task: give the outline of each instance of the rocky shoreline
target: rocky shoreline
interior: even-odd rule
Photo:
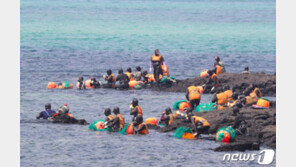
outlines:
[[[228,73],[223,73],[218,76],[219,83],[219,87],[222,87],[227,85],[236,90],[240,92],[241,92],[247,88],[249,84],[254,84],[259,88],[263,95],[264,96],[276,96],[276,76],[275,74],[253,73],[248,74]],[[180,80],[176,79],[176,82],[170,83],[172,84],[166,86],[162,86],[161,89],[153,87],[152,86],[152,90],[162,91],[173,92],[185,92],[186,88],[194,84],[198,85],[202,85],[205,84],[208,79],[209,78],[205,78],[197,77],[195,78],[190,78],[182,80]],[[207,88],[204,93],[208,93],[211,91]]]
[[[273,103],[269,109],[253,109],[250,107],[242,108],[237,116],[234,116],[232,110],[228,108],[228,109],[205,112],[196,113],[194,114],[202,117],[206,119],[210,122],[209,137],[202,138],[208,140],[215,140],[215,135],[219,128],[226,126],[232,126],[236,119],[244,118],[247,123],[247,131],[243,134],[236,134],[235,141],[228,144],[222,144],[218,147],[213,150],[216,151],[232,151],[259,150],[261,146],[276,148],[276,110],[275,103]],[[176,120],[173,124],[165,127],[153,126],[149,127],[163,133],[173,131],[179,127],[188,127],[192,128],[192,125],[181,120]]]

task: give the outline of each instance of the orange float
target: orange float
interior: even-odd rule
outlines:
[[[205,69],[200,73],[200,77],[205,77],[209,76],[208,71],[209,70]]]
[[[185,109],[183,108],[190,108],[190,103],[186,102],[181,102],[179,105],[179,110],[182,111]]]
[[[184,132],[182,136],[183,139],[195,139],[194,135],[192,133]]]
[[[105,129],[105,127],[104,122],[97,122],[95,125],[97,129]]]
[[[58,85],[54,82],[49,82],[47,86],[47,89],[55,89],[57,86]]]
[[[86,80],[85,83],[85,87],[88,88],[94,88],[94,86],[91,86],[91,80]]]
[[[154,117],[150,117],[146,119],[145,122],[147,124],[154,125],[158,125],[158,119]]]
[[[129,83],[129,87],[132,88],[139,84],[139,82],[135,80],[130,80]]]
[[[269,108],[270,104],[271,103],[267,100],[261,98],[261,100],[260,98],[257,102],[257,106]]]
[[[132,135],[133,133],[133,128],[132,124],[129,124],[129,125],[126,131],[127,135]]]

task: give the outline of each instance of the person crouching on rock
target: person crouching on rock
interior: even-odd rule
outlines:
[[[132,101],[131,105],[130,106],[131,112],[130,110],[130,115],[134,116],[133,117],[132,121],[133,120],[134,121],[137,116],[143,116],[143,113],[141,108],[138,103],[138,99],[134,98]]]
[[[118,84],[116,84],[116,88],[121,89],[128,89],[129,87],[129,81],[130,81],[129,77],[125,74],[123,74],[123,70],[121,68],[119,71],[118,69],[118,74],[116,78],[116,82],[118,82]]]
[[[218,78],[214,70],[210,70],[208,71],[209,77],[209,78],[207,82],[206,83],[206,88],[204,89],[210,89],[212,93],[213,92],[215,91],[216,88],[217,90],[218,84]]]
[[[193,132],[194,131],[193,135],[196,137],[197,137],[201,134],[208,134],[209,132],[210,125],[208,121],[202,117],[196,116],[195,117],[191,109],[191,108],[186,108],[186,116],[185,116],[187,121],[192,123],[194,126]]]
[[[149,131],[147,126],[143,121],[143,117],[139,115],[140,116],[136,116],[135,119],[136,120],[132,123],[133,129],[133,133],[136,134],[149,134]]]
[[[247,66],[243,69],[245,70],[241,73],[244,74],[249,74],[249,67]]]
[[[163,122],[164,122],[165,126],[166,124],[167,126],[172,124],[177,117],[176,115],[172,113],[172,111],[170,107],[169,107],[167,108],[166,108],[161,117],[160,121]]]
[[[189,101],[191,109],[193,110],[199,105],[201,98],[201,94],[200,89],[196,86],[189,86],[186,90],[186,96],[185,94],[187,101]]]
[[[49,103],[45,104],[45,110],[39,113],[39,115],[35,118],[37,119],[44,118],[42,119],[47,119],[53,116],[56,112],[53,110],[51,110],[51,105],[52,104]]]
[[[105,88],[114,88],[115,86],[115,82],[116,80],[114,74],[113,74],[111,69],[107,70],[107,76],[104,75],[103,78],[104,76],[105,81],[107,81],[107,84],[103,85]]]
[[[132,72],[132,69],[129,67],[128,67],[126,72],[124,73],[128,76],[129,80],[133,80],[131,79],[134,78],[134,76]]]
[[[148,84],[149,82],[149,75],[147,71],[145,69],[142,74],[144,84]]]
[[[134,75],[134,79],[137,81],[141,81],[142,75],[141,68],[142,67],[138,66],[136,67],[136,71]]]

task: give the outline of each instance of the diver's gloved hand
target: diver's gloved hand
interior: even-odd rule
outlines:
[[[197,132],[192,134],[195,136],[193,137],[198,138],[199,136],[199,135]]]

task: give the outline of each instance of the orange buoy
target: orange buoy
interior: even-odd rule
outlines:
[[[150,117],[146,119],[145,122],[147,124],[154,125],[158,125],[158,119],[154,117]]]
[[[85,87],[88,88],[93,88],[95,87],[90,85],[91,81],[92,80],[86,80],[85,83]]]
[[[200,73],[200,77],[206,77],[210,74],[208,74],[208,70],[206,69],[205,69]]]
[[[132,135],[133,133],[133,129],[132,124],[129,124],[129,125],[126,131],[127,135]]]
[[[95,125],[97,129],[105,129],[105,127],[104,122],[97,122]]]
[[[179,105],[179,111],[183,111],[184,108],[190,108],[190,103],[186,102],[181,102]]]
[[[58,85],[54,82],[49,82],[47,86],[47,89],[55,89],[57,86]]]
[[[131,80],[130,82],[129,80],[129,87],[132,88],[139,84],[139,82],[135,80]]]
[[[267,100],[261,98],[261,100],[260,98],[257,102],[257,106],[269,108],[270,102]]]
[[[182,138],[185,139],[195,139],[194,135],[191,133],[185,132],[182,134]]]

